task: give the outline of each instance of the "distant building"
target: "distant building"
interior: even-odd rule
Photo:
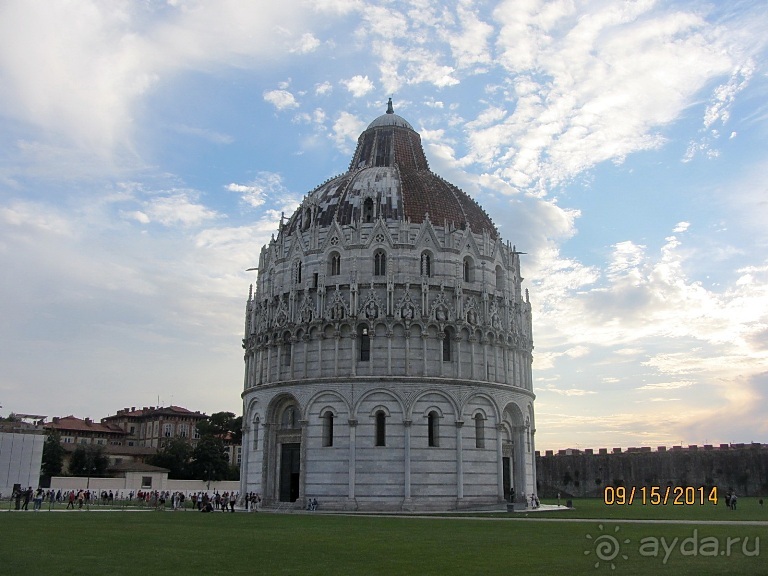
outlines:
[[[41,424],[45,417],[41,416],[15,415],[12,420],[0,421],[0,494],[4,497],[10,497],[16,484],[23,488],[38,486],[42,459],[42,453],[45,440],[44,432]],[[26,421],[30,418],[35,420],[34,424]]]
[[[63,417],[53,417],[51,422],[44,424],[46,430],[58,432],[62,445],[84,445],[91,444],[107,446],[107,445],[120,446],[124,445],[126,434],[121,428],[96,422],[88,418],[82,419],[71,415]]]
[[[138,409],[134,407],[118,410],[116,414],[102,418],[99,423],[89,418],[81,419],[74,416],[54,417],[51,422],[44,424],[44,429],[58,432],[66,452],[64,459],[64,470],[68,469],[70,457],[79,445],[96,445],[103,446],[105,455],[109,458],[111,467],[123,465],[144,464],[147,458],[155,454],[164,447],[167,440],[177,437],[184,439],[193,446],[198,440],[197,424],[208,417],[205,413],[191,411],[180,406],[157,407],[151,406]],[[229,460],[237,456],[239,446],[227,445]]]
[[[197,427],[198,423],[208,418],[207,414],[197,411],[193,412],[185,408],[173,405],[166,407],[144,407],[138,410],[134,407],[118,410],[117,414],[100,419],[102,424],[119,429],[125,434],[124,440],[127,446],[134,446],[149,447],[158,449],[164,447],[167,440],[177,437],[182,438],[194,445],[199,438]]]

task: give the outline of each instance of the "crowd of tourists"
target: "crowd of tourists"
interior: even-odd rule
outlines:
[[[123,491],[80,489],[74,490],[31,488],[15,490],[11,498],[16,510],[29,510],[32,503],[34,511],[41,510],[43,502],[47,502],[50,510],[55,504],[66,504],[66,509],[82,509],[94,505],[112,506],[117,504],[123,506],[138,506],[163,510],[183,510],[189,508],[206,512],[217,511],[234,512],[236,505],[240,502],[244,509],[255,509],[262,500],[257,493],[247,494],[241,501],[238,491],[225,491],[221,494],[217,489],[212,493],[205,491],[194,491],[190,492],[153,490]]]

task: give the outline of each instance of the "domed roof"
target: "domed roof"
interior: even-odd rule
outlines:
[[[391,97],[388,102],[388,107],[386,113],[378,117],[368,125],[367,129],[371,129],[376,127],[391,126],[397,126],[413,130],[413,127],[405,119],[394,113]]]
[[[388,220],[406,220],[418,224],[428,219],[436,225],[452,224],[459,228],[470,228],[473,232],[480,233],[485,230],[495,239],[499,235],[491,219],[477,203],[460,189],[429,170],[419,135],[406,120],[394,113],[390,98],[386,113],[373,120],[360,136],[348,172],[334,178],[315,188],[286,225],[289,234],[299,227],[306,228],[310,222],[327,227],[335,220],[344,225],[381,218]]]

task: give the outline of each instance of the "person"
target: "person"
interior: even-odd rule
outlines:
[[[74,490],[70,490],[68,497],[68,503],[66,509],[70,509],[70,508],[74,510],[74,506],[75,496]]]
[[[44,495],[44,492],[42,488],[38,487],[38,488],[34,494],[34,511],[40,511]]]
[[[210,501],[205,501],[205,503],[201,506],[200,511],[204,513],[210,513],[214,511],[213,506]]]
[[[237,496],[234,490],[230,494],[230,510],[233,514],[235,511],[235,505],[237,497]]]
[[[560,507],[561,503],[561,495],[559,491],[557,495],[558,507]]]
[[[23,510],[28,510],[28,505],[32,497],[33,492],[31,487],[30,487],[25,491],[23,493],[24,497],[24,501],[21,508]]]
[[[313,498],[312,503],[312,510],[315,511],[316,511],[318,506],[318,502],[316,498]]]
[[[737,500],[737,496],[735,492],[734,491],[731,495],[731,508],[732,510],[736,510]]]

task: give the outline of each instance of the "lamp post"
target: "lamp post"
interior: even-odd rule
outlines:
[[[86,508],[89,512],[90,508],[91,495],[90,490],[90,478],[92,474],[96,472],[96,468],[92,461],[91,461],[89,465],[87,470],[88,474],[87,478],[86,495],[87,500],[86,501]]]

